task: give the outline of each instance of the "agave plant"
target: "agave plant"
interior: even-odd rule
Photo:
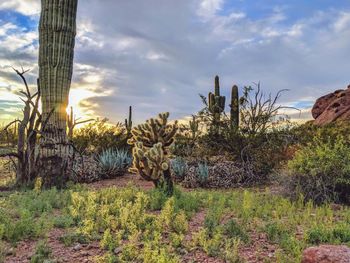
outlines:
[[[126,172],[126,171],[132,160],[131,156],[127,150],[121,149],[107,149],[97,156],[97,160],[102,172],[102,177],[107,178],[113,177],[116,176],[121,175]]]
[[[209,175],[209,171],[208,166],[206,162],[202,163],[199,163],[198,166],[197,171],[197,175],[199,180],[199,184],[200,183],[202,187],[203,186],[207,183]]]
[[[179,157],[175,157],[177,158],[171,160],[171,167],[172,171],[176,178],[182,180],[184,177],[187,171],[188,167],[186,162],[183,158]]]

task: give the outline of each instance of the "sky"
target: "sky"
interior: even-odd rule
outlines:
[[[106,117],[112,122],[123,121],[127,114],[129,105],[133,106],[135,124],[162,112],[169,111],[172,119],[183,119],[200,110],[202,106],[198,94],[206,94],[213,89],[214,75],[220,75],[221,91],[228,99],[232,85],[237,84],[240,88],[260,82],[264,92],[274,94],[282,89],[288,89],[279,101],[281,105],[298,107],[302,113],[294,111],[287,112],[296,120],[311,118],[310,109],[317,98],[338,89],[347,87],[350,82],[350,0],[148,0],[80,0],[78,6],[77,29],[73,79],[70,97],[70,102],[79,118]],[[34,89],[38,72],[38,34],[37,29],[40,11],[40,0],[0,0],[0,124],[20,116],[23,104],[18,95],[23,86],[11,67],[29,69],[27,75],[28,81]]]

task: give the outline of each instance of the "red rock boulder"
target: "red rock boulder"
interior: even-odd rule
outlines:
[[[302,263],[349,263],[350,261],[350,248],[346,246],[326,245],[320,245],[322,246],[308,248],[303,252]]]
[[[347,89],[343,90],[338,90],[334,92],[321,97],[318,99],[312,109],[312,115],[315,120],[313,124],[320,125],[328,124],[337,120],[350,120],[350,84]]]

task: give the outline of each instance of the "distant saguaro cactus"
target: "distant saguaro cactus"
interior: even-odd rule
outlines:
[[[192,118],[193,119],[189,121],[189,127],[191,136],[190,137],[192,141],[193,144],[197,138],[198,137],[200,132],[199,129],[199,120],[197,120],[195,115],[193,115]]]
[[[73,135],[75,127],[78,125],[93,121],[95,120],[93,119],[89,119],[80,121],[81,118],[76,118],[76,116],[74,114],[73,107],[70,107],[70,115],[69,113],[67,117],[68,135],[68,139],[71,140],[73,139]]]
[[[129,106],[129,114],[127,119],[125,119],[125,126],[127,133],[128,139],[131,135],[132,125],[132,106]]]
[[[230,115],[231,127],[237,129],[239,126],[239,97],[238,88],[235,84],[232,88],[231,95],[231,100],[230,109],[231,107]]]
[[[70,172],[70,160],[69,156],[71,149],[68,143],[66,131],[67,125],[67,116],[66,109],[68,105],[68,99],[72,77],[74,50],[76,31],[76,17],[78,0],[41,0],[41,14],[39,26],[39,79],[41,90],[42,113],[43,121],[47,122],[42,132],[40,147],[40,173],[42,176],[44,186],[62,186],[66,181]]]
[[[225,100],[226,100],[225,96],[220,96],[220,91],[219,76],[215,76],[215,89],[214,93],[210,92],[209,91],[208,98],[208,107],[209,111],[213,116],[213,125],[215,129],[217,129],[220,122],[220,118],[222,113],[224,112],[225,106]]]

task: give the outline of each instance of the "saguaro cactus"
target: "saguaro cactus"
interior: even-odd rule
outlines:
[[[231,95],[231,102],[230,107],[231,109],[230,113],[230,117],[232,128],[238,129],[237,128],[239,127],[239,97],[238,88],[235,84],[232,88]]]
[[[197,120],[195,115],[193,115],[192,118],[193,119],[189,121],[189,126],[191,134],[191,138],[193,144],[199,135],[199,120]]]
[[[213,126],[217,129],[219,124],[221,115],[224,111],[225,107],[225,96],[220,96],[220,89],[219,78],[217,75],[215,78],[215,88],[214,95],[211,91],[208,95],[208,107],[209,111],[213,116]]]
[[[66,111],[72,75],[75,39],[76,31],[76,17],[78,0],[41,0],[41,14],[39,26],[39,80],[41,89],[42,115],[43,119],[46,123],[42,133],[42,137],[40,145],[40,172],[43,178],[43,182],[45,186],[62,186],[67,179],[70,170],[69,157],[71,149],[68,143],[66,131],[67,122],[67,115]]]
[[[171,177],[170,171],[169,148],[174,141],[174,137],[177,131],[177,121],[173,124],[169,124],[168,121],[169,113],[161,113],[157,119],[148,119],[145,124],[141,124],[132,129],[132,138],[128,140],[129,144],[134,146],[133,151],[133,166],[130,170],[130,172],[137,173],[146,180],[153,182],[156,187],[164,186],[169,196],[173,191],[173,183]]]
[[[70,107],[70,114],[67,115],[67,119],[68,133],[68,139],[71,140],[73,139],[73,135],[75,127],[78,125],[93,121],[95,120],[93,119],[89,119],[80,121],[81,118],[76,118],[76,116],[74,114],[73,107]]]
[[[128,119],[125,119],[125,126],[127,133],[127,137],[129,138],[131,134],[132,126],[132,106],[129,106],[129,112]]]

